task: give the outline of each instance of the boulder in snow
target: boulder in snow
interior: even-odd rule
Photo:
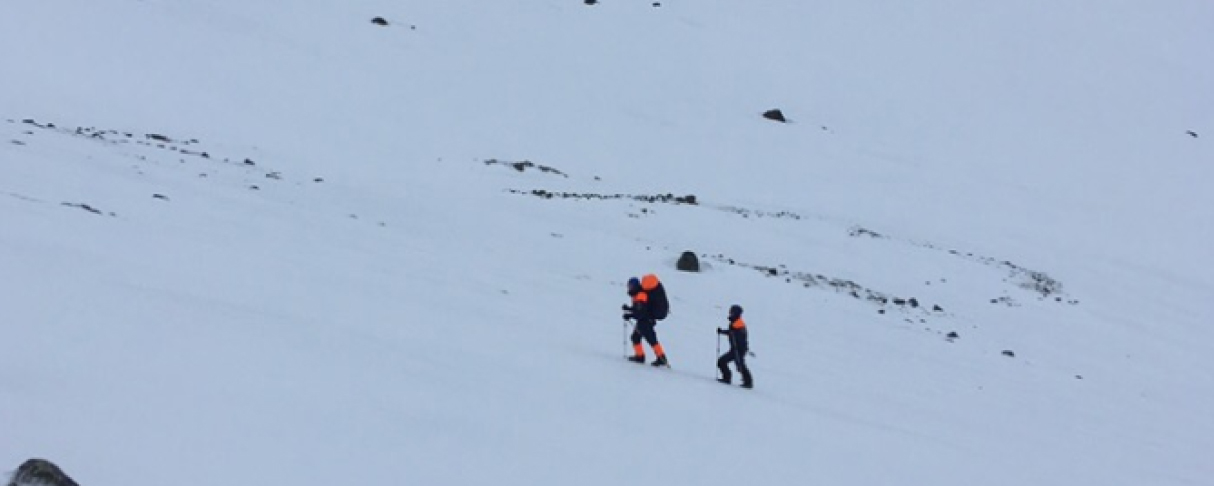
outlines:
[[[10,480],[7,486],[77,486],[79,485],[56,465],[47,460],[34,458],[28,460],[21,464]]]
[[[777,109],[772,109],[763,113],[762,116],[767,119],[780,122],[785,124],[787,121],[784,115],[781,110]]]
[[[696,272],[700,272],[700,265],[697,257],[695,253],[690,251],[684,251],[677,262],[676,267],[679,271]]]

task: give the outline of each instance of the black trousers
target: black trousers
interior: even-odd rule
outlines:
[[[642,337],[651,346],[658,344],[658,341],[655,328],[657,322],[653,320],[638,320],[631,336],[631,342],[635,345],[641,343]]]
[[[720,371],[722,379],[728,381],[732,380],[732,374],[728,366],[729,362],[734,362],[738,371],[742,376],[743,384],[752,384],[752,376],[745,362],[745,358],[748,351],[747,349],[740,349],[731,347],[731,349],[719,358],[717,364]]]

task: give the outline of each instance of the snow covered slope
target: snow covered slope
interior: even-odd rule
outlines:
[[[429,484],[1057,484],[1194,485],[1214,483],[1211,330],[1214,126],[1214,6],[1206,2],[981,2],[767,1],[496,1],[59,0],[5,3],[0,17],[0,344],[0,468],[34,456],[52,458],[83,484],[315,484],[389,482]],[[674,369],[644,369],[624,362],[623,282],[647,271],[663,276],[674,312],[658,329]],[[747,307],[756,390],[731,389],[715,383],[716,327],[734,302]],[[674,259],[690,249],[708,266],[698,275],[674,271]],[[792,121],[781,125],[758,116],[779,107]]]

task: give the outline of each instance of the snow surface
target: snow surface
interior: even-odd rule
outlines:
[[[7,0],[0,13],[0,470],[35,456],[54,460],[83,485],[346,484],[521,484],[1214,485],[1214,310],[1214,251],[1214,148],[1214,4],[1205,0],[1068,2],[723,1],[529,1]],[[674,369],[643,369],[623,361],[623,281],[657,271],[671,291],[673,315],[657,327]],[[716,333],[730,303],[745,305],[752,336],[756,390],[715,384]],[[532,190],[613,196],[696,195],[696,206],[638,200],[535,197]],[[686,249],[706,257],[702,274],[676,272],[673,261]],[[793,123],[780,125],[758,115],[780,107]],[[869,295],[918,301],[920,307],[868,300]],[[559,172],[494,164],[527,160]],[[1051,287],[1032,289],[1034,271]]]

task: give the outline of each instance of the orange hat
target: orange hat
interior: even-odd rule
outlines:
[[[641,287],[645,290],[652,290],[658,286],[659,282],[658,277],[654,274],[647,274],[642,278],[641,283]]]

